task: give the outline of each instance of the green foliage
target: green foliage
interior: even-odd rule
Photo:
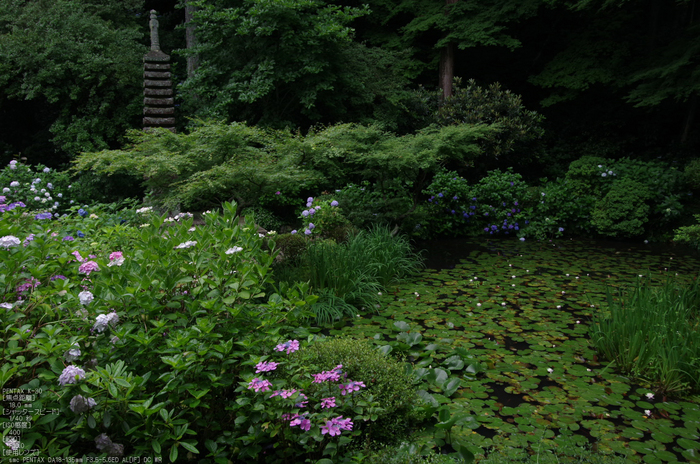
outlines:
[[[611,236],[624,236],[628,237],[641,234],[644,229],[643,225],[651,220],[653,227],[659,227],[679,218],[683,210],[682,199],[687,196],[681,195],[683,186],[682,175],[678,170],[658,161],[644,161],[625,158],[616,160],[587,156],[572,162],[566,175],[566,181],[574,194],[583,197],[594,195],[597,199],[592,221],[599,233]]]
[[[429,127],[415,134],[398,137],[375,126],[361,126],[353,124],[339,124],[308,135],[305,142],[310,145],[311,160],[315,168],[326,174],[329,180],[337,185],[342,185],[348,181],[366,180],[382,185],[392,180],[399,180],[403,182],[420,182],[426,174],[436,172],[440,167],[448,163],[452,163],[462,166],[471,166],[482,153],[477,142],[497,128],[486,124],[469,125],[465,124],[445,127]]]
[[[499,170],[491,171],[474,186],[468,186],[466,181],[453,172],[445,172],[435,176],[433,182],[424,193],[431,196],[428,200],[433,213],[429,233],[447,233],[453,235],[472,234],[484,232],[490,234],[517,235],[524,222],[525,217],[521,204],[528,198],[527,186],[520,175],[515,173],[510,167],[505,173]]]
[[[149,194],[149,202],[167,209],[206,209],[235,198],[241,207],[254,205],[259,195],[272,194],[282,188],[297,189],[305,183],[313,183],[319,178],[319,174],[300,168],[299,153],[277,150],[277,144],[293,143],[294,139],[289,133],[269,131],[237,123],[226,125],[221,123],[201,121],[189,134],[174,134],[166,130],[148,132],[134,131],[129,134],[131,145],[127,149],[85,153],[75,160],[73,169],[77,171],[93,171],[99,174],[129,173],[140,175]]]
[[[349,99],[356,95],[362,96],[368,89],[358,94],[358,84],[351,84],[351,75],[343,67],[350,55],[370,53],[366,47],[351,45],[353,29],[349,27],[351,21],[368,13],[367,7],[344,7],[328,4],[318,0],[262,3],[249,0],[234,2],[226,0],[196,0],[188,3],[196,8],[192,21],[196,25],[198,45],[194,50],[183,51],[184,54],[196,54],[200,59],[198,72],[187,80],[182,89],[190,96],[190,103],[205,116],[248,121],[259,124],[294,127],[301,116],[318,120],[325,109],[346,105]],[[363,63],[355,62],[351,67],[354,72],[363,68]],[[338,94],[347,82],[351,94]],[[378,70],[391,68],[374,65]]]
[[[509,90],[502,90],[500,83],[493,83],[487,88],[478,86],[474,80],[470,79],[465,87],[460,87],[461,79],[455,79],[454,94],[444,99],[435,113],[435,120],[440,125],[467,124],[488,124],[497,125],[498,129],[488,134],[480,143],[485,153],[496,158],[502,157],[515,150],[517,146],[540,138],[544,135],[544,130],[541,125],[545,117],[534,111],[526,110],[522,102],[522,97],[513,93]],[[521,164],[525,157],[536,155],[532,150],[528,153],[524,153],[516,159]]]
[[[700,190],[700,159],[693,159],[685,168],[683,172],[683,177],[685,182],[691,189],[696,190]]]
[[[268,231],[278,231],[285,223],[277,217],[271,211],[259,206],[252,206],[244,209],[241,213],[242,216],[252,213],[255,219],[255,223],[260,227]]]
[[[692,247],[700,250],[700,215],[693,215],[697,223],[689,226],[684,226],[679,228],[674,231],[673,241],[679,243],[688,245]]]
[[[412,251],[409,242],[404,237],[392,235],[387,227],[376,226],[369,232],[361,231],[350,235],[346,242],[338,243],[328,240],[314,240],[308,243],[303,253],[293,262],[286,261],[275,271],[281,280],[288,282],[302,282],[309,281],[313,289],[320,297],[318,303],[314,306],[317,316],[317,322],[324,323],[339,319],[345,315],[355,316],[359,310],[374,309],[378,301],[378,296],[385,286],[399,281],[411,275],[420,268],[422,259]]]
[[[648,281],[642,281],[615,300],[608,293],[608,307],[605,313],[597,314],[591,329],[591,337],[598,351],[624,372],[651,382],[660,392],[700,392],[700,380],[697,375],[700,370],[700,333],[697,307],[700,303],[700,288],[696,282],[687,286],[668,279],[662,287],[653,288]]]
[[[341,189],[337,190],[335,196],[342,205],[343,212],[351,223],[357,228],[366,229],[375,224],[405,224],[407,216],[413,217],[414,201],[411,197],[412,193],[409,189],[413,183],[409,181],[403,181],[390,179],[380,183],[372,183],[365,181],[359,184],[349,183]]]
[[[358,424],[364,434],[380,442],[394,442],[406,436],[411,427],[414,417],[412,410],[417,403],[416,388],[406,373],[402,363],[392,357],[382,355],[370,341],[345,338],[328,338],[311,345],[299,353],[303,363],[317,365],[323,370],[330,370],[338,364],[342,364],[344,373],[351,379],[364,382],[367,387],[358,394],[361,398],[371,395],[383,408],[375,422],[368,424]]]
[[[146,226],[124,230],[119,223],[111,227],[99,209],[94,217],[67,217],[59,221],[38,221],[23,215],[20,208],[3,213],[0,223],[0,237],[35,235],[26,245],[0,248],[3,332],[0,353],[4,362],[0,375],[0,384],[6,388],[42,389],[34,405],[38,409],[56,409],[59,414],[33,415],[31,432],[22,435],[23,443],[37,450],[38,456],[106,456],[106,450],[95,449],[95,438],[103,432],[115,443],[124,444],[127,455],[157,455],[173,461],[189,452],[215,459],[245,460],[258,454],[261,444],[271,440],[266,424],[250,416],[249,402],[240,401],[253,374],[250,357],[270,352],[270,345],[298,328],[316,298],[308,293],[308,285],[280,286],[280,290],[267,294],[274,254],[264,251],[263,240],[251,224],[239,225],[235,204],[225,204],[223,213],[206,213],[205,224],[192,230],[192,220],[185,215],[167,219],[144,212]],[[59,378],[68,362],[85,370],[85,379],[68,383]],[[96,401],[96,405],[74,413],[69,403],[78,394]],[[78,227],[86,230],[86,240],[62,241],[63,234]],[[87,260],[99,266],[85,278]],[[92,302],[78,294],[87,288],[92,293]],[[109,314],[115,315],[111,323],[98,323]],[[235,418],[250,417],[244,425]]]
[[[289,260],[293,262],[303,254],[309,242],[302,234],[293,234],[289,233],[287,234],[280,234],[275,239],[275,244],[280,253],[282,260]]]
[[[27,2],[15,0],[7,0],[0,11],[0,86],[3,90],[0,98],[40,102],[42,117],[47,119],[48,130],[52,133],[52,142],[57,149],[72,155],[84,151],[105,149],[121,139],[125,130],[138,124],[142,105],[142,69],[139,65],[146,49],[139,43],[143,35],[138,29],[133,11],[142,8],[142,0],[121,1],[116,7],[99,1],[47,0]]]
[[[332,196],[316,197],[308,197],[306,205],[307,209],[303,210],[300,215],[302,222],[305,235],[311,235],[339,242],[345,241],[352,230],[352,226],[343,213],[342,209],[337,201]]]
[[[525,213],[530,220],[522,236],[533,237],[540,240],[555,237],[560,237],[564,234],[578,236],[589,236],[592,229],[591,216],[596,199],[592,194],[573,190],[572,186],[573,182],[561,179],[551,182],[546,179],[542,179],[542,186],[532,189],[532,200]]]
[[[648,221],[649,207],[646,203],[652,196],[652,192],[639,182],[631,179],[624,179],[614,183],[612,187],[604,197],[596,202],[591,222],[599,233],[613,237],[631,237],[641,235],[644,231],[644,224]]]
[[[363,462],[369,464],[454,464],[460,461],[450,456],[441,454],[437,452],[432,452],[426,455],[420,454],[416,452],[411,452],[409,444],[405,444],[388,447],[371,455]]]

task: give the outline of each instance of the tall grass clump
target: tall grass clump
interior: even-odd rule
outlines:
[[[659,391],[669,393],[692,393],[700,391],[700,287],[697,280],[687,285],[669,280],[661,287],[652,287],[649,282],[641,282],[626,295],[622,294],[616,302],[608,292],[609,313],[597,315],[591,328],[591,336],[596,349],[607,359],[615,362],[619,369],[626,373],[653,383]]]
[[[412,251],[411,246],[407,239],[401,236],[392,236],[391,232],[386,226],[377,226],[368,231],[361,231],[349,236],[347,242],[339,243],[329,240],[310,242],[305,250],[293,261],[279,267],[275,272],[278,280],[303,282],[308,281],[319,298],[313,308],[316,314],[317,323],[325,324],[346,316],[355,317],[359,310],[373,308],[378,302],[379,293],[388,285],[408,276],[417,271],[422,264],[420,255]]]

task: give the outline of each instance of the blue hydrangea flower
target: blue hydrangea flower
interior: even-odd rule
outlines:
[[[78,210],[78,214],[82,217],[84,217],[88,215],[87,211],[85,211],[85,210],[81,208]]]
[[[80,238],[84,238],[85,236],[85,234],[79,230],[80,231],[77,231],[76,235]]]
[[[331,203],[332,208],[333,207],[336,207],[340,204],[335,200],[334,199]]]

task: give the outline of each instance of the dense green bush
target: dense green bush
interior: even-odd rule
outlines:
[[[415,203],[411,189],[413,183],[409,181],[390,180],[384,182],[371,184],[368,180],[358,184],[350,183],[335,192],[335,196],[342,204],[343,212],[351,223],[357,228],[366,229],[375,224],[402,225],[413,216]]]
[[[175,218],[157,217],[144,210],[144,227],[110,230],[117,244],[107,249],[97,226],[92,230],[88,221],[102,221],[101,211],[55,220],[41,220],[22,214],[21,207],[3,213],[0,222],[1,251],[0,268],[2,333],[0,383],[5,388],[42,389],[32,408],[56,411],[47,415],[31,414],[32,430],[22,435],[23,444],[45,457],[104,456],[113,451],[95,448],[95,439],[105,433],[113,444],[124,444],[118,455],[158,456],[175,461],[191,453],[213,460],[258,457],[263,445],[277,441],[253,409],[261,403],[245,401],[255,362],[271,350],[271,345],[296,330],[315,300],[305,284],[280,285],[277,292],[266,293],[271,276],[270,268],[275,256],[263,250],[263,241],[254,227],[239,225],[235,204],[225,204],[223,216],[215,212],[205,215],[206,224],[195,228],[186,214]],[[321,452],[332,439],[323,443],[312,441],[311,447],[291,448],[296,453]],[[85,239],[67,240],[63,234],[78,227],[87,229]],[[284,419],[274,415],[277,427],[286,430]],[[308,433],[321,435],[318,425]],[[235,418],[246,417],[245,425]],[[259,357],[251,366],[251,357]]]
[[[589,236],[593,229],[591,223],[591,214],[596,200],[592,194],[576,192],[570,187],[570,181],[559,179],[550,182],[546,179],[541,179],[543,185],[532,189],[531,199],[525,212],[527,219],[526,228],[521,235],[528,238],[533,237],[541,240],[546,238],[559,237],[565,234]]]
[[[129,133],[129,146],[122,150],[107,150],[95,153],[85,153],[76,158],[73,169],[77,171],[91,171],[103,175],[125,173],[141,175],[151,203],[168,209],[203,210],[219,206],[223,201],[236,200],[240,207],[257,205],[259,196],[274,194],[278,191],[284,190],[290,193],[302,191],[307,185],[315,185],[320,177],[318,173],[302,167],[300,151],[292,149],[297,145],[296,138],[288,132],[265,130],[239,123],[227,124],[209,121],[199,121],[189,133],[174,134],[166,130],[148,131],[133,131]]]
[[[700,215],[693,215],[697,223],[692,225],[681,227],[674,231],[674,236],[673,241],[679,243],[688,245],[700,250]]]
[[[461,87],[461,79],[456,78],[452,95],[443,100],[435,113],[435,120],[439,125],[462,124],[497,124],[499,129],[488,134],[481,143],[486,154],[496,158],[503,157],[525,143],[541,138],[544,134],[544,130],[541,125],[545,117],[534,111],[526,110],[522,102],[522,97],[507,90],[502,89],[499,83],[492,83],[487,88],[478,86],[473,79],[468,80],[465,87]],[[518,160],[520,164],[527,155],[532,156],[536,153],[530,149],[529,153],[522,153]]]
[[[413,408],[419,402],[411,377],[406,374],[403,364],[390,356],[381,354],[370,341],[344,338],[330,338],[310,345],[298,353],[303,362],[318,365],[321,370],[330,370],[338,364],[343,364],[343,373],[354,380],[362,380],[367,387],[361,391],[360,397],[372,395],[383,409],[376,422],[358,425],[370,440],[377,440],[381,442],[394,442],[406,436],[415,421]]]
[[[499,170],[491,171],[475,185],[470,186],[454,172],[446,172],[438,174],[434,177],[433,182],[424,193],[429,196],[428,202],[433,213],[427,234],[446,233],[453,235],[484,233],[491,235],[518,235],[526,220],[522,207],[528,196],[528,187],[519,174],[515,173],[510,168],[504,172]]]
[[[633,237],[644,233],[644,224],[648,221],[649,207],[646,202],[654,195],[644,184],[628,178],[616,182],[603,198],[597,201],[592,214],[592,223],[600,234],[615,237]]]

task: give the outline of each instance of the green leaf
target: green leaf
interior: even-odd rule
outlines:
[[[178,443],[176,443],[172,445],[169,456],[171,461],[172,462],[176,462],[178,455]]]
[[[397,321],[395,322],[394,323],[394,327],[400,331],[402,331],[406,332],[410,329],[410,325],[404,321]]]
[[[199,452],[196,447],[191,444],[187,442],[179,442],[184,448],[193,453],[198,454],[199,454]]]

